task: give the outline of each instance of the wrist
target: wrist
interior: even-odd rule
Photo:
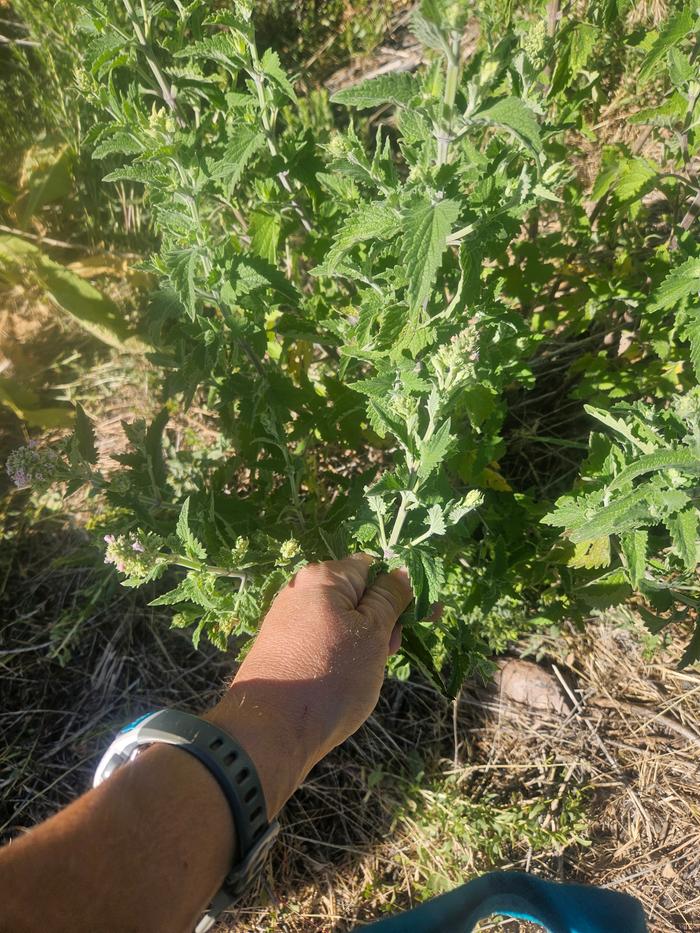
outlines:
[[[303,743],[295,740],[295,735],[286,716],[272,700],[266,684],[261,682],[238,683],[234,682],[219,703],[202,717],[223,729],[241,744],[254,763],[264,793],[268,822],[275,817],[303,780],[313,763],[305,753]]]

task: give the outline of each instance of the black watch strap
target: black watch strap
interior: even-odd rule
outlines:
[[[245,750],[224,730],[194,715],[171,709],[166,709],[143,717],[123,729],[105,754],[96,772],[95,784],[99,783],[130,758],[138,747],[154,743],[164,743],[179,747],[195,757],[208,769],[219,785],[230,806],[236,832],[236,851],[232,868],[205,915],[197,926],[195,933],[203,933],[213,925],[218,914],[241,896],[259,871],[279,831],[277,820],[268,825],[265,800],[255,766]]]

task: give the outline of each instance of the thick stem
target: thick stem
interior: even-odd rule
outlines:
[[[387,544],[387,550],[391,551],[397,543],[407,516],[407,497],[402,493],[401,503],[399,507],[391,534]]]
[[[437,164],[441,165],[447,162],[454,120],[454,107],[460,76],[460,47],[461,35],[457,31],[451,34],[450,45],[450,53],[447,59],[446,77],[443,98],[443,122],[438,139]]]

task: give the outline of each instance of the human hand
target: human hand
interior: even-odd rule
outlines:
[[[207,717],[229,731],[246,749],[256,765],[264,789],[269,819],[277,812],[316,762],[360,727],[378,701],[388,655],[399,648],[401,633],[396,620],[413,598],[407,576],[402,570],[382,575],[367,589],[368,571],[374,559],[359,553],[343,560],[310,565],[302,569],[277,596],[263,622],[255,643],[242,663],[225,698]]]

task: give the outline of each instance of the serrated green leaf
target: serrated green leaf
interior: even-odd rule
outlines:
[[[575,24],[562,36],[557,51],[557,62],[552,79],[549,93],[554,96],[574,83],[586,65],[595,46],[600,30],[595,25],[585,22],[580,22]]]
[[[176,250],[169,253],[164,257],[170,274],[170,280],[190,319],[194,320],[196,313],[196,296],[195,277],[199,261],[198,252],[192,249]]]
[[[538,153],[542,150],[542,144],[539,127],[534,111],[518,98],[514,97],[507,97],[498,101],[490,107],[480,111],[471,118],[474,122],[491,124],[508,130],[514,134],[517,138],[531,149]]]
[[[466,515],[481,506],[484,501],[484,494],[477,490],[471,490],[458,502],[449,509],[447,517],[448,524],[456,524]]]
[[[242,125],[237,128],[233,137],[227,146],[222,158],[211,166],[210,174],[211,178],[222,178],[226,180],[231,189],[238,184],[242,173],[251,159],[265,144],[265,136],[256,129],[246,125]]]
[[[696,379],[700,382],[700,312],[695,312],[686,323],[684,329],[684,337],[690,342],[690,358],[694,371]]]
[[[650,182],[658,176],[658,171],[648,160],[639,157],[625,160],[620,167],[612,186],[616,198],[621,202],[625,203],[639,198],[645,191]]]
[[[261,61],[261,66],[264,72],[283,92],[292,102],[296,102],[296,94],[289,78],[281,65],[278,53],[268,48],[263,55]]]
[[[632,591],[623,570],[621,569],[610,573],[580,588],[580,594],[584,602],[593,609],[606,609],[621,604],[631,595]]]
[[[427,479],[442,463],[450,451],[456,439],[450,432],[450,419],[448,418],[434,433],[430,439],[421,443],[419,450],[419,456],[418,475],[421,480]]]
[[[419,621],[427,617],[433,604],[439,600],[441,590],[444,584],[444,568],[442,559],[427,548],[419,546],[406,548],[401,550],[401,556],[405,563],[414,593],[416,618]]]
[[[678,668],[682,670],[696,661],[700,660],[700,622],[696,622],[694,632],[690,642],[687,647],[678,664]]]
[[[567,566],[578,569],[595,569],[609,567],[611,558],[610,536],[603,536],[597,539],[576,542],[574,554],[567,562]]]
[[[578,527],[573,527],[569,532],[569,538],[574,543],[592,540],[608,535],[621,533],[632,529],[649,518],[645,502],[646,490],[640,487],[628,495],[620,498],[609,505],[601,507],[597,513]]]
[[[651,304],[651,310],[674,310],[678,304],[690,297],[697,298],[700,293],[700,258],[690,258],[671,271],[662,282],[655,292],[654,299]]]
[[[259,212],[253,212],[250,219],[251,251],[274,266],[277,259],[278,244],[281,231],[281,220],[279,215]]]
[[[166,488],[167,476],[163,452],[163,433],[169,419],[169,412],[167,408],[162,408],[145,431],[145,453],[147,458],[149,472],[153,483],[161,489]]]
[[[390,404],[386,404],[378,398],[371,398],[367,404],[367,414],[372,427],[380,437],[385,437],[387,433],[392,433],[401,443],[405,450],[410,448],[410,439],[408,435],[405,422],[391,409]]]
[[[75,417],[74,440],[77,449],[81,457],[87,462],[93,464],[97,462],[97,452],[95,444],[95,434],[92,422],[85,412],[81,404],[77,403],[75,409]]]
[[[675,450],[661,450],[650,454],[644,455],[621,471],[610,483],[608,489],[611,491],[625,485],[638,477],[648,473],[655,473],[670,469],[693,475],[700,475],[700,459],[689,449],[677,449]]]
[[[356,245],[362,242],[375,239],[385,242],[394,237],[400,228],[399,217],[395,209],[386,202],[373,202],[361,206],[346,219],[327,255],[321,269],[315,270],[316,274],[331,275],[337,271],[339,265],[348,252]]]
[[[401,244],[401,253],[408,281],[408,299],[412,309],[419,309],[429,297],[447,245],[447,239],[459,214],[459,204],[451,200],[441,200],[434,203],[424,197],[417,197],[410,202],[403,214],[403,232]]]
[[[451,55],[449,38],[445,21],[444,10],[437,0],[422,0],[413,12],[411,18],[411,31],[422,44],[429,48],[441,51],[446,55]]]
[[[236,43],[236,36],[226,32],[218,32],[216,34],[194,42],[189,42],[181,49],[174,53],[176,58],[185,58],[213,61],[226,67],[230,72],[235,73],[246,64]]]
[[[406,657],[426,678],[436,690],[446,696],[452,698],[441,676],[436,667],[432,656],[419,635],[420,627],[407,625],[404,629],[402,637],[401,651]]]
[[[420,83],[414,76],[406,72],[382,75],[363,81],[356,85],[341,90],[332,96],[331,101],[360,109],[375,107],[385,103],[390,103],[399,106],[407,106],[420,90]]]
[[[171,590],[151,600],[148,605],[153,607],[164,606],[171,606],[192,601],[193,586],[188,575],[175,587]],[[176,627],[185,627],[195,620],[183,611],[174,617],[171,624]],[[200,613],[195,613],[196,618]]]
[[[644,530],[636,530],[631,532],[621,535],[621,544],[632,586],[637,588],[645,576],[648,539],[648,532]]]
[[[675,553],[682,561],[688,571],[694,570],[698,562],[698,512],[693,505],[665,520],[671,536]]]
[[[663,60],[670,49],[679,44],[692,29],[695,19],[692,6],[690,4],[672,17],[665,23],[652,47],[641,65],[638,75],[638,81],[640,85],[645,84],[652,75],[657,65]]]
[[[669,73],[672,83],[677,87],[682,88],[689,82],[695,79],[696,75],[696,71],[688,55],[673,46],[668,53]]]
[[[206,550],[202,544],[193,534],[190,529],[189,522],[189,516],[190,498],[188,497],[183,504],[178,519],[176,527],[176,533],[179,540],[185,550],[185,555],[192,560],[206,560],[207,556]]]
[[[144,145],[132,132],[121,130],[110,134],[105,138],[92,150],[92,159],[101,159],[113,154],[130,155],[128,156],[141,154],[144,150]]]
[[[429,535],[444,535],[446,531],[446,526],[442,508],[438,503],[431,506],[428,510],[425,522],[428,528]]]

